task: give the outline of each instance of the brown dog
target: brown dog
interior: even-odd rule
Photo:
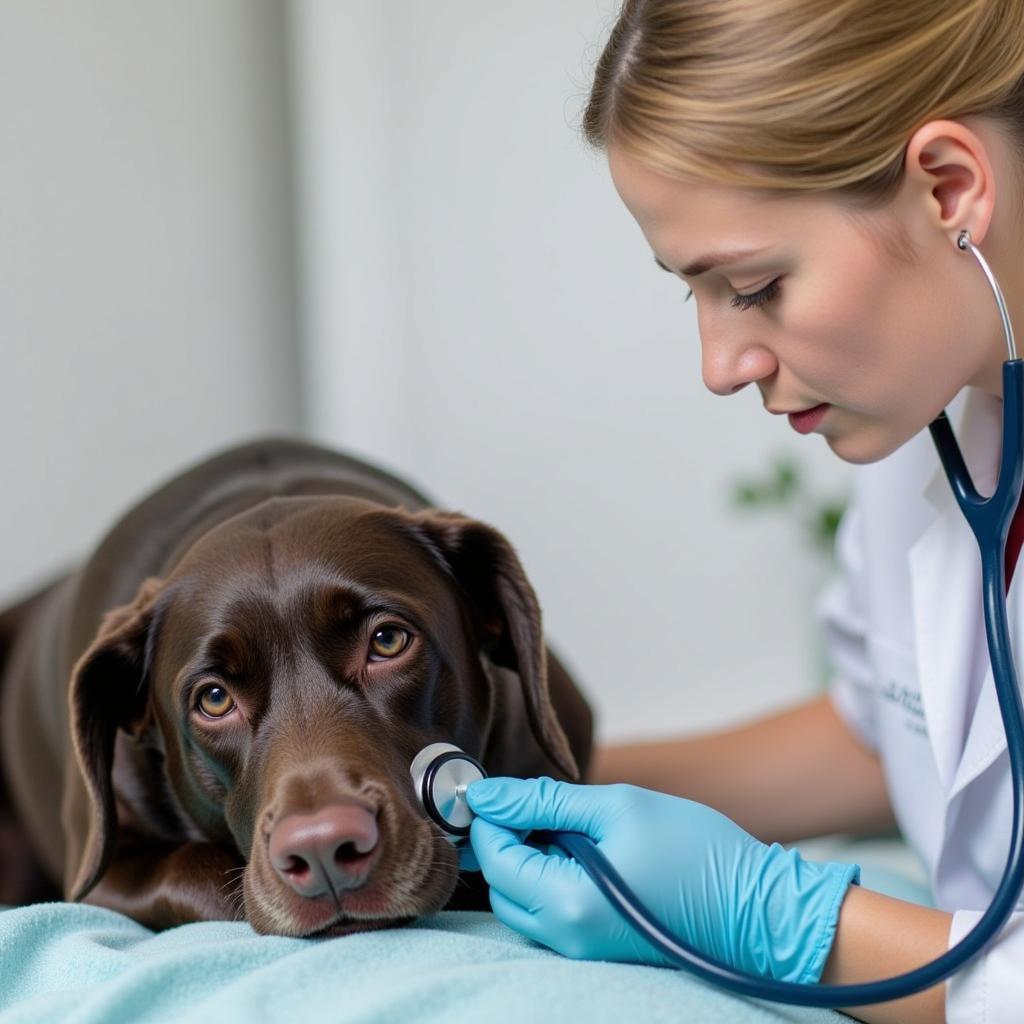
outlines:
[[[0,746],[9,807],[0,834],[0,901],[21,902],[44,896],[49,882],[66,898],[110,906],[155,929],[195,920],[245,918],[260,932],[305,936],[388,926],[450,906],[458,877],[457,854],[417,807],[409,774],[411,760],[427,743],[450,741],[480,759],[491,774],[578,776],[590,757],[591,714],[569,677],[543,647],[538,602],[511,547],[496,530],[464,516],[437,511],[409,485],[357,460],[305,443],[271,439],[227,451],[168,482],[122,518],[84,566],[0,615]],[[28,850],[37,860],[35,873],[25,868]]]

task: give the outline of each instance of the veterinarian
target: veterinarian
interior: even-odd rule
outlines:
[[[588,140],[606,151],[612,180],[659,263],[691,289],[697,307],[705,384],[722,397],[755,385],[768,414],[786,415],[796,432],[820,435],[838,457],[862,466],[837,542],[841,573],[821,604],[836,676],[828,695],[747,726],[710,736],[606,749],[594,780],[635,784],[576,786],[544,780],[489,779],[469,785],[473,851],[491,888],[493,911],[510,927],[569,956],[661,964],[665,959],[627,926],[573,859],[522,843],[530,828],[589,834],[658,919],[693,946],[740,970],[771,979],[842,984],[890,977],[934,960],[969,934],[992,900],[1006,864],[1011,832],[1010,764],[986,639],[980,547],[952,491],[927,427],[962,393],[956,433],[978,492],[990,495],[999,474],[1007,335],[981,256],[1001,288],[1011,322],[1024,322],[1024,1],[1009,0],[627,0],[599,61],[583,124]],[[862,1021],[1018,1022],[1024,1013],[1024,912],[1018,902],[995,940],[951,979],[902,999],[852,1009]],[[927,868],[936,910],[890,898],[860,886],[856,865],[812,862],[777,845],[817,834],[874,830],[895,823]],[[1013,576],[1024,528],[1019,509],[1005,549],[1010,648],[1019,666],[1024,642],[1024,570]],[[701,681],[666,663],[679,676],[679,700]]]

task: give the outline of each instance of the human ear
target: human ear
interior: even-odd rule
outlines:
[[[996,191],[996,180],[990,150],[995,140],[985,132],[977,131],[958,121],[935,119],[918,128],[910,138],[905,153],[905,187],[924,202],[926,214],[932,226],[946,233],[953,243],[961,230],[968,229],[974,242],[980,244],[988,229],[993,213]]]

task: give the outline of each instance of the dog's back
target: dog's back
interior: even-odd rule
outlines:
[[[58,577],[35,589],[14,604],[0,610],[0,679],[2,677],[17,635],[23,630],[26,619],[39,605],[44,597],[53,590],[66,574],[62,572]]]
[[[60,898],[60,891],[52,874],[40,861],[13,804],[4,774],[0,771],[0,905],[14,905]],[[40,613],[67,575],[63,573],[36,589],[17,603],[0,611],[0,695],[8,678],[20,673],[14,662],[29,658],[31,649],[28,638]],[[0,736],[3,732],[4,723],[0,717]]]

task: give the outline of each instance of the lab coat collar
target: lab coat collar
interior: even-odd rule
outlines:
[[[946,479],[940,463],[924,494],[936,509],[936,515],[909,553],[920,688],[936,767],[949,801],[1006,748],[990,668],[983,682],[975,708],[970,708],[967,682],[976,664],[978,642],[984,644],[981,603],[981,566],[977,546]],[[1000,399],[971,388],[965,398],[958,435],[964,458],[980,493],[987,494],[994,490],[1000,456],[1002,411]]]

